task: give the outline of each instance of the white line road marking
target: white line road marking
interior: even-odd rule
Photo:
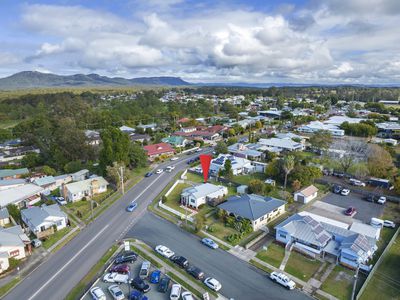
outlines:
[[[37,296],[47,285],[65,269],[70,263],[74,260],[100,235],[108,228],[110,224],[107,224],[104,228],[93,237],[88,243],[71,258],[64,266],[60,269],[47,281],[29,298],[27,299],[30,300],[31,300]]]
[[[162,174],[163,175],[165,174],[163,173],[161,174],[149,185],[132,201],[135,201],[145,193],[160,177],[161,179]]]

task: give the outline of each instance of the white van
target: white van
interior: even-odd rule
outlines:
[[[151,263],[148,261],[144,261],[141,266],[141,268],[139,272],[139,277],[142,279],[144,279],[148,277],[150,271]]]
[[[376,218],[371,218],[371,220],[370,225],[377,228],[382,228],[384,224],[384,221],[380,219]]]

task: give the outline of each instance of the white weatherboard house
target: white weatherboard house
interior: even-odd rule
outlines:
[[[200,205],[205,204],[209,200],[218,198],[222,198],[228,194],[228,189],[224,186],[216,185],[208,183],[205,183],[200,185],[183,189],[181,196],[181,204],[197,209]]]
[[[91,197],[95,195],[100,194],[107,191],[108,182],[102,177],[97,177],[75,182],[64,185],[63,191],[64,197],[67,201],[72,201],[70,202],[78,201],[85,197]]]
[[[22,259],[26,257],[25,247],[30,241],[28,237],[24,234],[21,227],[18,225],[13,227],[5,228],[0,228],[0,273],[8,269],[9,267],[9,258]]]
[[[245,174],[252,173],[256,171],[255,167],[250,160],[243,158],[227,154],[220,154],[219,156],[211,161],[210,170],[211,174],[215,176],[217,176],[220,169],[224,169],[226,160],[230,159],[232,168],[233,175]]]
[[[267,147],[267,150],[272,150],[273,152],[288,151],[303,151],[305,148],[304,144],[296,142],[290,139],[286,138],[281,139],[279,138],[270,138],[268,139],[260,139],[257,143],[261,145]]]
[[[318,188],[317,188],[313,185],[311,185],[301,190],[294,193],[294,201],[300,202],[303,203],[307,203],[312,200],[316,198],[318,193]]]
[[[34,184],[29,183],[24,185],[4,190],[0,190],[0,206],[3,207],[7,206],[9,204],[14,204],[18,206],[22,207],[26,205],[32,205],[38,202],[41,198],[40,193],[42,193],[44,189]]]
[[[67,225],[68,220],[67,216],[60,208],[57,204],[52,204],[54,205],[46,206],[44,205],[40,207],[35,206],[30,208],[21,210],[21,217],[24,223],[29,227],[30,231],[38,237],[44,237],[39,233],[43,233],[54,226],[59,230],[65,228]],[[55,232],[52,230],[52,233],[46,234],[47,236]]]

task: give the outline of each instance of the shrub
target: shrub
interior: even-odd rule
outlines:
[[[207,231],[212,233],[216,232],[216,230],[215,226],[212,225],[208,227]]]
[[[226,238],[228,242],[233,243],[238,243],[240,240],[242,236],[240,235],[242,234],[232,234],[230,235]]]

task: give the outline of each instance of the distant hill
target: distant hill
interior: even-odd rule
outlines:
[[[143,77],[127,79],[120,77],[113,77],[101,76],[97,74],[90,74],[86,75],[82,74],[68,75],[68,76],[37,72],[38,71],[23,71],[4,78],[0,78],[0,90],[11,90],[18,89],[39,88],[64,87],[104,86],[130,86],[147,85],[170,86],[187,86],[191,84],[178,77]]]

